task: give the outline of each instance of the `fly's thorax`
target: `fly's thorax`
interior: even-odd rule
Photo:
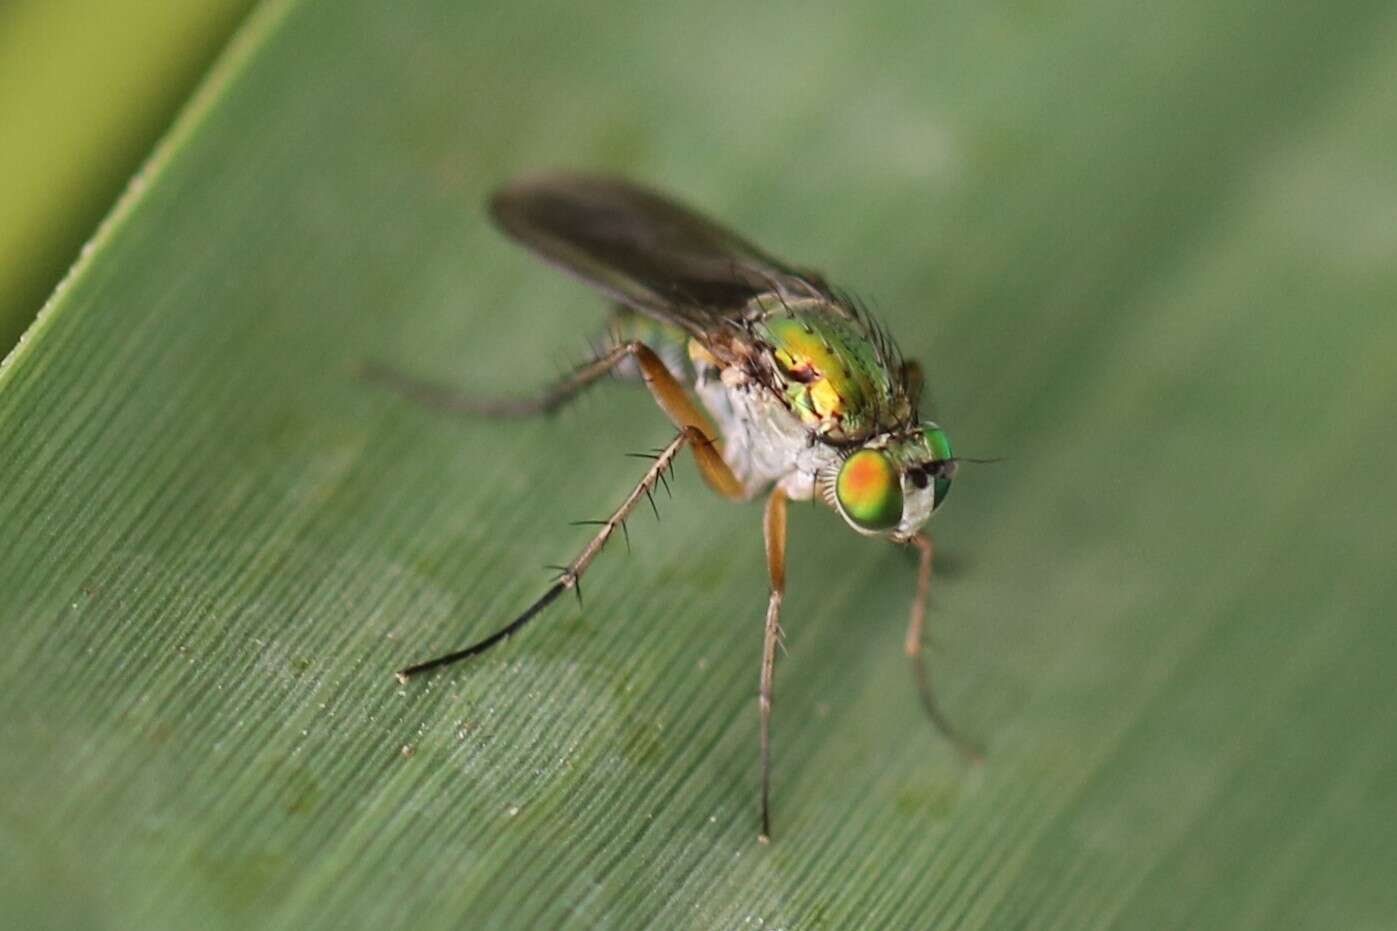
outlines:
[[[836,448],[812,440],[810,429],[793,414],[786,403],[750,374],[743,364],[723,365],[715,356],[695,340],[689,346],[689,357],[695,370],[695,392],[713,418],[722,442],[721,455],[752,498],[776,482],[793,500],[807,500],[814,495],[814,476],[840,459]]]
[[[816,490],[828,504],[842,515],[854,530],[868,536],[885,536],[905,541],[918,531],[945,499],[957,465],[944,432],[936,423],[925,422],[908,430],[881,434],[861,446],[843,451],[838,461],[821,470],[816,477]]]
[[[755,336],[769,349],[763,362],[769,383],[797,418],[820,439],[834,443],[850,443],[862,441],[912,418],[910,404],[886,355],[868,326],[842,306],[822,298],[780,299],[771,294],[753,300],[749,314]]]

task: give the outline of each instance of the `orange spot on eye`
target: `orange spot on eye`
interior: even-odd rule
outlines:
[[[863,452],[852,457],[843,472],[841,485],[844,496],[853,504],[866,506],[873,505],[888,494],[894,483],[892,465],[884,455],[868,452]]]
[[[870,495],[886,484],[887,473],[877,457],[860,457],[852,463],[846,475],[846,491],[854,496],[863,497]]]

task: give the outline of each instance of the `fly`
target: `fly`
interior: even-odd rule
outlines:
[[[596,532],[543,595],[503,628],[463,649],[406,667],[396,674],[402,682],[484,652],[523,628],[564,592],[576,591],[589,565],[642,502],[649,500],[687,447],[707,485],[721,497],[737,502],[766,497],[763,525],[769,584],[759,682],[761,842],[770,839],[770,721],[786,566],[787,501],[816,499],[837,511],[856,533],[913,548],[919,568],[905,644],[922,704],[933,725],[967,757],[978,762],[981,752],[954,729],[936,702],[922,658],[923,631],[933,563],[933,543],[922,527],[946,499],[959,462],[942,427],[918,415],[923,372],[915,361],[903,359],[889,335],[846,293],[830,286],[819,273],[786,264],[725,228],[658,193],[617,179],[583,176],[550,176],[517,181],[494,194],[489,211],[502,230],[541,258],[598,290],[617,304],[610,346],[533,397],[484,401],[377,366],[368,376],[431,406],[480,414],[513,416],[553,411],[608,374],[638,374],[677,433],[659,450],[633,490],[605,520],[594,521]],[[692,395],[680,379],[693,381]]]

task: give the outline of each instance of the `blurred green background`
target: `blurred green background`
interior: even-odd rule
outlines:
[[[183,4],[166,0],[8,0],[0,5],[0,209],[0,354],[7,353],[85,242],[241,18],[252,6],[251,0],[201,0]]]
[[[1388,929],[1397,910],[1397,778],[1391,436],[1397,341],[1397,11],[1381,3],[984,4],[462,3],[301,0],[260,5],[221,54],[77,264],[0,371],[0,786],[0,911],[23,928],[679,928]],[[476,665],[403,689],[389,670],[487,632],[529,600],[586,536],[567,522],[601,515],[632,486],[638,451],[671,435],[643,392],[606,384],[554,420],[493,422],[439,416],[357,382],[351,373],[370,357],[480,391],[527,390],[586,352],[604,304],[502,240],[481,212],[488,191],[518,173],[557,166],[614,171],[673,190],[771,249],[865,295],[929,374],[932,410],[962,453],[1008,460],[964,471],[933,527],[941,560],[930,627],[943,703],[990,751],[986,765],[968,770],[922,720],[900,648],[913,566],[817,508],[795,508],[775,725],[775,843],[757,846],[756,687],[765,594],[758,506],[715,506],[687,463],[661,523],[633,521],[634,553],[607,552],[588,575],[586,608],[569,603]],[[58,69],[70,87],[103,83],[90,53]],[[180,82],[147,77],[151,101]]]

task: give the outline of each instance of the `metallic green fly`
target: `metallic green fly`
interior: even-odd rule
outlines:
[[[787,499],[820,501],[837,511],[856,533],[911,547],[919,557],[918,581],[905,643],[923,705],[933,724],[969,758],[979,759],[979,751],[953,729],[933,697],[922,658],[922,633],[932,570],[933,544],[921,528],[945,499],[959,464],[941,427],[918,414],[922,374],[856,301],[812,271],[790,266],[715,223],[657,193],[614,178],[553,176],[515,182],[496,193],[489,206],[500,228],[538,255],[617,302],[610,346],[534,398],[486,402],[379,367],[369,375],[422,402],[453,410],[500,416],[551,412],[608,373],[638,375],[678,432],[656,455],[639,483],[607,519],[594,522],[597,532],[540,598],[499,631],[463,649],[397,672],[401,681],[481,653],[517,632],[566,590],[576,590],[588,566],[643,499],[650,498],[687,445],[708,485],[723,498],[744,502],[766,493],[764,532],[770,584],[759,685],[761,797],[761,841],[769,838],[770,717],[785,575]],[[692,381],[701,409],[682,384]]]

